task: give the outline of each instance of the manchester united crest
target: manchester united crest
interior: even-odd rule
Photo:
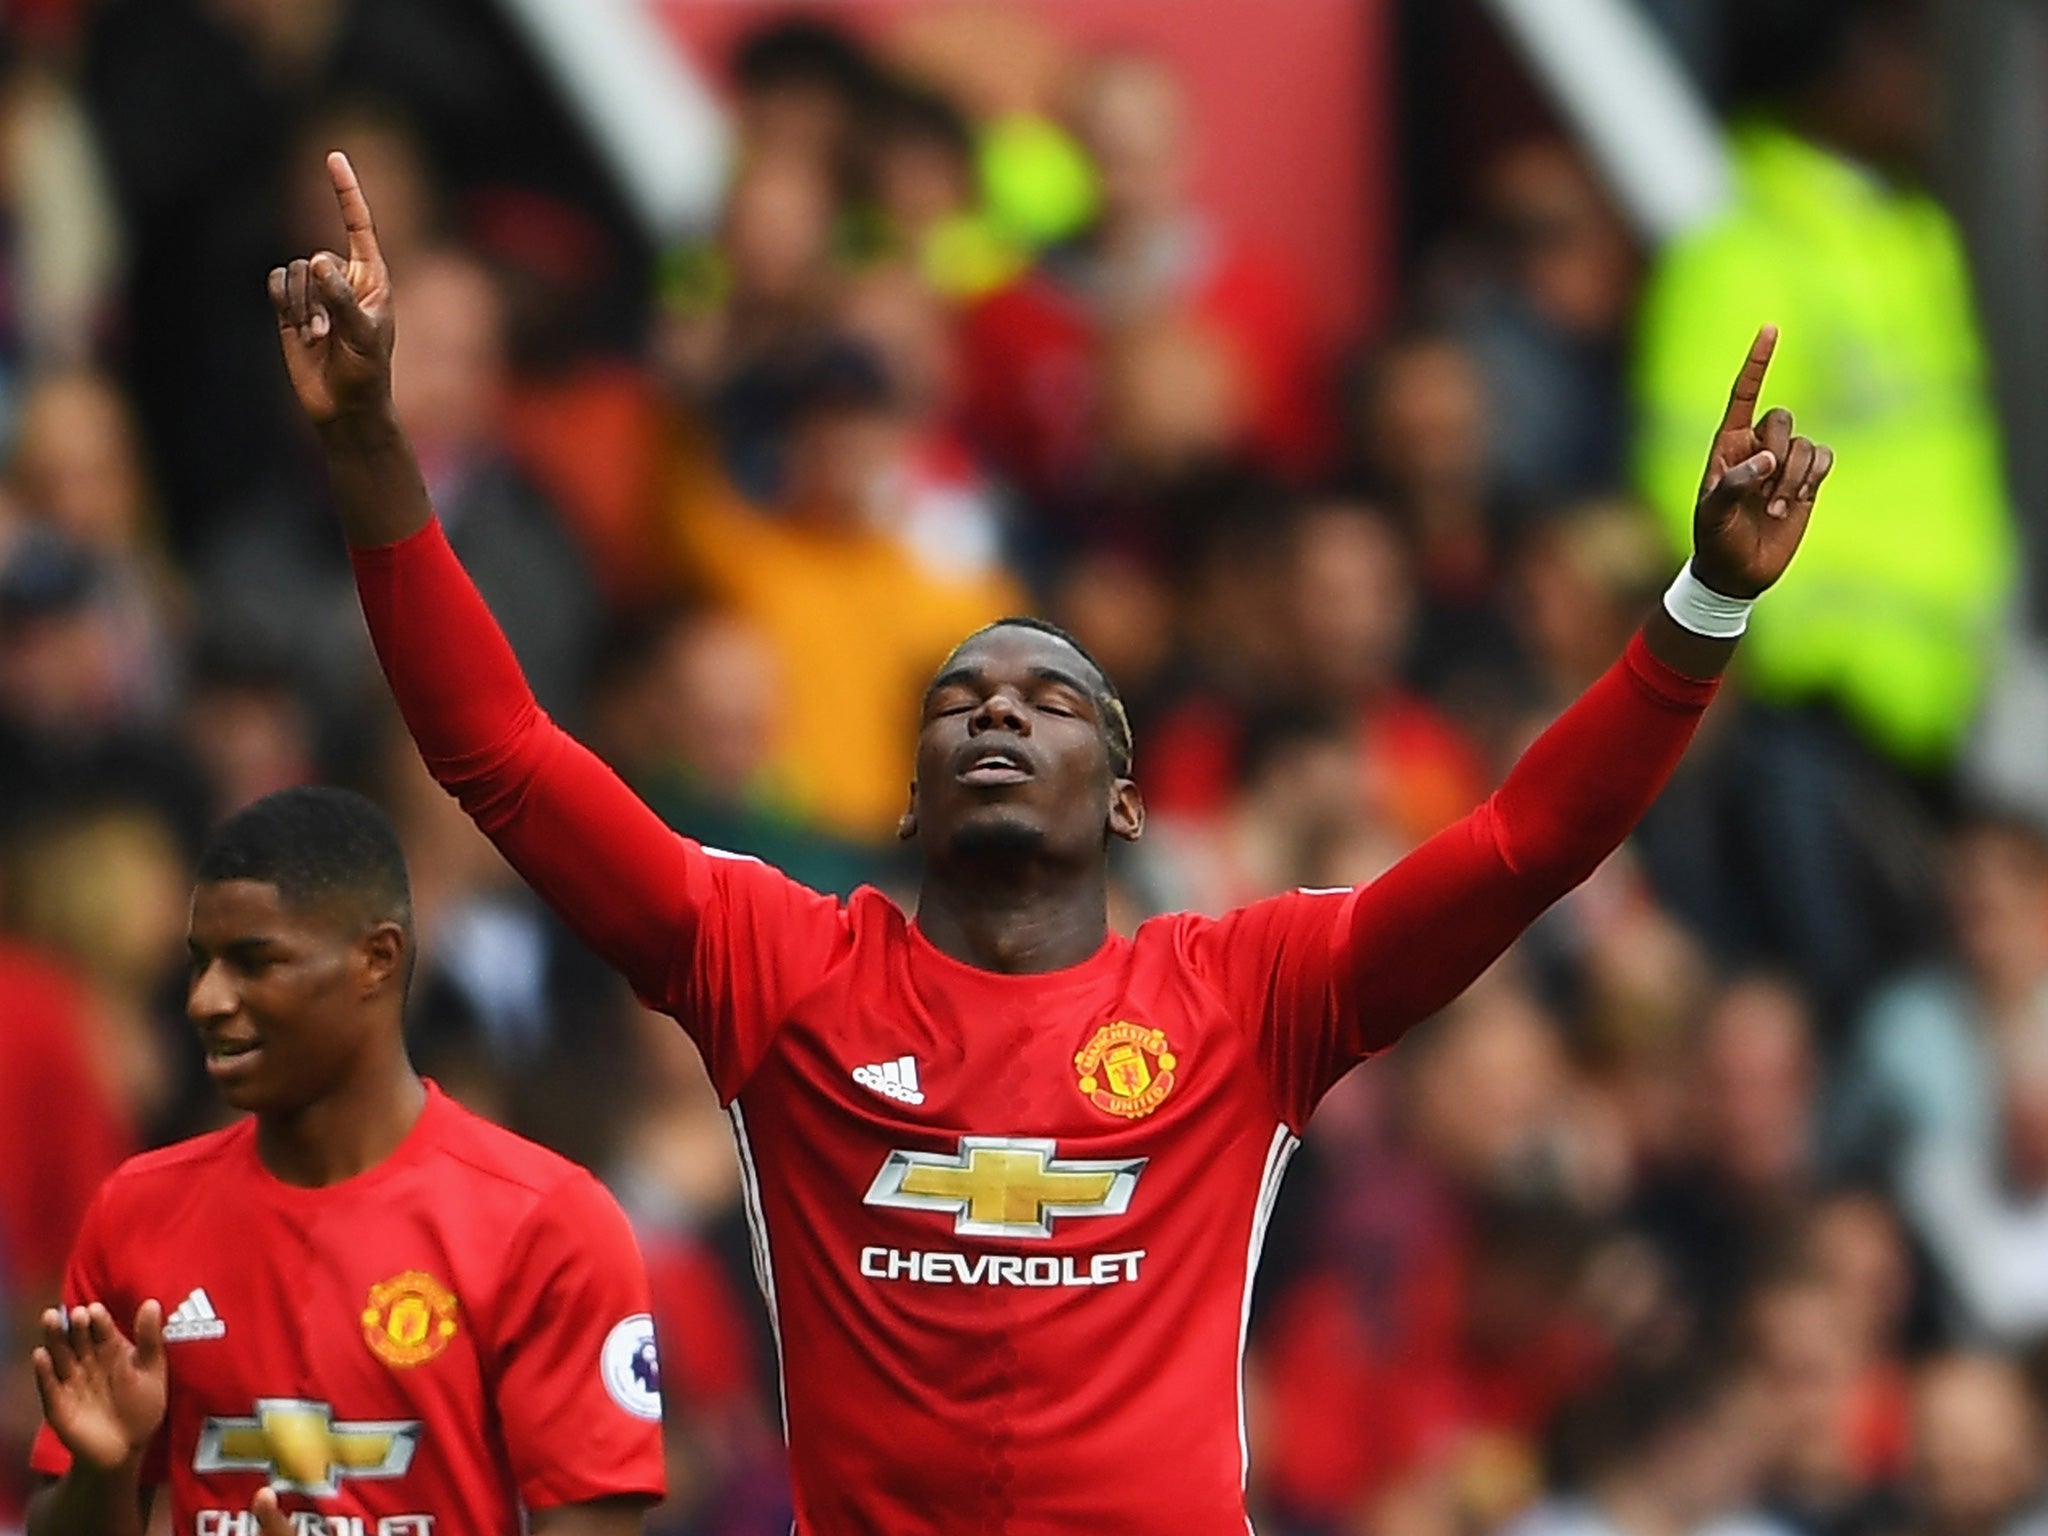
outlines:
[[[416,1270],[402,1273],[372,1286],[361,1315],[364,1337],[371,1350],[391,1367],[410,1368],[431,1359],[443,1351],[457,1332],[457,1299],[453,1292],[432,1275]]]
[[[1075,1058],[1080,1090],[1100,1110],[1133,1120],[1153,1113],[1174,1089],[1177,1060],[1161,1030],[1120,1020],[1101,1026]]]

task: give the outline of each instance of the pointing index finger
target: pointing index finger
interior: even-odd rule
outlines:
[[[334,151],[328,155],[326,163],[348,238],[348,255],[351,262],[375,262],[381,259],[373,219],[353,168],[345,153]]]
[[[1721,431],[1746,430],[1752,426],[1765,375],[1776,345],[1778,331],[1774,325],[1764,325],[1758,332],[1743,366],[1731,391],[1721,427]]]

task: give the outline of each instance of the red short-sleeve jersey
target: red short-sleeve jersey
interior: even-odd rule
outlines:
[[[177,1536],[253,1536],[250,1499],[268,1483],[304,1528],[332,1536],[449,1536],[520,1531],[521,1509],[664,1492],[658,1365],[644,1266],[622,1211],[584,1169],[471,1115],[430,1084],[424,1113],[395,1153],[367,1173],[323,1189],[291,1187],[270,1176],[256,1156],[253,1121],[129,1160],[98,1193],[66,1274],[66,1303],[104,1302],[125,1330],[146,1298],[164,1306],[170,1389],[166,1422],[145,1458],[144,1483],[168,1486]],[[61,1475],[68,1456],[45,1426],[31,1457],[37,1471]]]

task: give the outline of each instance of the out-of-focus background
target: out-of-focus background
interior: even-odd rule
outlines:
[[[673,1491],[658,1532],[766,1536],[788,1525],[768,1340],[750,1287],[731,1145],[688,1042],[577,947],[423,774],[370,665],[313,441],[292,412],[263,290],[270,265],[341,239],[319,159],[346,147],[376,207],[399,294],[397,399],[448,528],[553,710],[685,832],[764,856],[823,889],[911,888],[892,838],[921,682],[970,626],[1029,609],[1082,636],[1128,695],[1153,825],[1118,871],[1118,920],[1367,878],[1483,798],[1530,736],[1610,662],[1676,568],[1712,422],[1756,325],[1785,328],[1769,394],[1840,455],[1806,550],[1759,610],[1737,677],[1642,834],[1452,1009],[1325,1103],[1275,1218],[1253,1328],[1254,1505],[1267,1536],[2019,1535],[2048,1528],[2048,688],[2032,635],[2048,457],[2048,13],[2019,0],[856,0],[789,13],[761,0],[14,0],[0,38],[0,1309],[0,1530],[14,1523],[35,1405],[26,1342],[92,1187],[125,1153],[218,1123],[181,1012],[182,927],[193,852],[213,822],[266,791],[316,778],[363,787],[392,810],[410,849],[424,953],[412,1004],[417,1060],[465,1101],[599,1169],[640,1224],[665,1337]]]

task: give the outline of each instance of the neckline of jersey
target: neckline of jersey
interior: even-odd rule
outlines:
[[[1086,958],[1065,967],[1039,972],[1001,972],[980,967],[948,955],[930,940],[913,916],[907,923],[913,956],[917,962],[980,985],[998,986],[1011,991],[1020,984],[1034,987],[1070,985],[1089,980],[1110,966],[1126,940],[1112,929],[1096,951]]]
[[[257,1149],[256,1126],[253,1115],[245,1122],[244,1153],[258,1185],[271,1200],[290,1205],[317,1205],[354,1197],[379,1186],[418,1161],[437,1142],[439,1129],[453,1103],[431,1078],[421,1078],[427,1096],[418,1117],[392,1152],[371,1167],[335,1183],[322,1186],[300,1186],[279,1179],[263,1162]]]

